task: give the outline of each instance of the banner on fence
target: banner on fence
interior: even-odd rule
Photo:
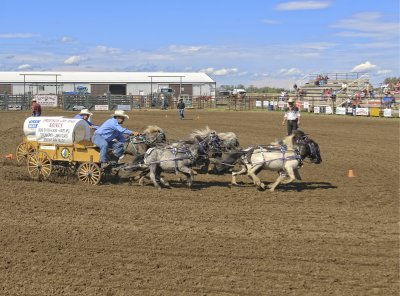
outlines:
[[[8,106],[8,110],[14,111],[18,110],[22,110],[22,105],[14,104],[9,104]]]
[[[269,105],[269,101],[263,101],[263,105],[266,109]]]
[[[320,107],[319,106],[315,106],[314,109],[314,113],[319,114],[320,112]]]
[[[131,106],[129,105],[117,105],[116,110],[131,111]]]
[[[380,109],[378,108],[370,108],[369,113],[370,111],[370,116],[375,117],[379,117],[380,115]]]
[[[346,115],[346,108],[344,107],[336,107],[336,114],[339,115]]]
[[[34,99],[36,99],[37,103],[41,105],[41,107],[57,107],[58,105],[58,99],[57,95],[34,95]]]
[[[109,110],[109,106],[107,105],[95,105],[94,108],[95,111],[107,111]]]
[[[256,101],[256,105],[257,109],[258,107],[262,107],[262,102],[260,101]]]
[[[352,107],[348,107],[347,110],[348,115],[349,114],[353,114],[353,108]]]
[[[386,117],[392,117],[392,109],[384,109],[383,112],[383,116]]]
[[[309,107],[309,102],[308,101],[304,101],[303,104],[304,109],[309,109],[310,105]]]
[[[368,116],[369,114],[369,108],[356,108],[356,115],[359,116]]]
[[[80,111],[86,108],[85,106],[81,105],[74,105],[72,108],[73,111]]]
[[[279,109],[280,108],[284,108],[284,104],[285,105],[283,101],[279,101],[278,104]]]
[[[333,114],[333,111],[331,106],[327,106],[325,109],[325,114]]]

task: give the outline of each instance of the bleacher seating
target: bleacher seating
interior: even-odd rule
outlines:
[[[314,106],[333,106],[331,105],[339,106],[344,105],[350,96],[353,98],[358,94],[356,93],[364,92],[368,93],[369,90],[372,90],[372,86],[369,81],[369,77],[368,73],[320,73],[323,77],[327,76],[329,78],[325,84],[323,80],[319,85],[314,85],[318,74],[310,74],[305,77],[297,84],[300,91],[293,91],[290,96],[298,99],[302,101],[309,101]],[[323,93],[326,89],[336,93],[336,97],[335,102],[332,102],[330,93]],[[347,87],[344,90],[342,87],[345,83]]]

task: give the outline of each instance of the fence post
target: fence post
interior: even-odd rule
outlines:
[[[85,94],[85,106],[88,110],[89,108],[89,103],[88,94]]]
[[[109,92],[107,92],[108,109],[111,111],[112,110],[112,106],[111,93]]]
[[[28,92],[28,99],[29,100],[25,101],[26,106],[26,110],[28,110],[29,106],[29,102],[33,101],[32,100],[32,92]]]

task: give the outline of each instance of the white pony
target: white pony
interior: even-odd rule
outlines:
[[[244,150],[249,153],[241,158],[241,171],[232,173],[232,184],[237,186],[236,177],[237,175],[246,174],[258,188],[264,190],[266,186],[259,178],[257,175],[261,170],[270,170],[279,172],[279,176],[275,182],[269,185],[270,191],[274,191],[277,186],[281,183],[286,184],[293,182],[295,180],[301,180],[301,178],[298,170],[302,164],[302,160],[306,157],[310,157],[313,163],[319,163],[322,161],[319,150],[318,144],[312,140],[307,138],[307,142],[301,142],[295,148],[295,135],[290,135],[280,142],[271,143],[271,146],[254,148],[251,147]],[[287,179],[286,173],[289,178]]]

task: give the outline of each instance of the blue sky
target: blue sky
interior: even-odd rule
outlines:
[[[206,72],[220,84],[240,84],[262,86],[289,86],[309,73],[358,71],[369,72],[373,82],[378,83],[388,76],[400,76],[399,0],[360,0],[286,1],[265,1],[257,0],[235,1],[222,0],[182,1],[175,0],[131,1],[124,0],[104,1],[57,1],[38,0],[34,1],[5,1],[2,5],[2,15],[0,19],[0,71],[185,71]]]

